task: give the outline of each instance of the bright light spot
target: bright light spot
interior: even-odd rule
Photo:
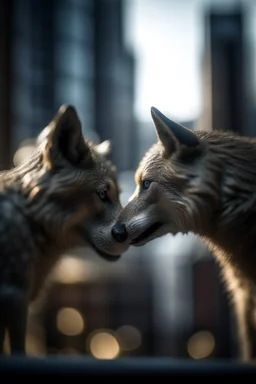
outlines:
[[[35,149],[35,146],[31,144],[32,145],[26,145],[19,148],[15,153],[13,159],[14,166],[17,166],[27,159],[32,153]]]
[[[199,331],[192,335],[188,341],[187,350],[188,350],[188,354],[194,359],[202,359],[207,357],[211,355],[211,354],[214,350],[215,346],[215,340],[213,334],[208,331]]]
[[[73,284],[85,280],[85,263],[81,260],[74,257],[64,257],[61,261],[56,268],[54,276],[54,279],[59,282],[65,284]]]
[[[76,309],[72,308],[63,308],[58,311],[57,315],[57,319],[56,321],[58,330],[62,333],[68,336],[74,336],[79,334],[83,331],[84,327],[84,323],[83,318],[79,312]]]
[[[128,33],[129,44],[135,52],[136,62],[135,115],[142,121],[151,121],[150,114],[151,105],[158,107],[163,113],[168,113],[175,120],[180,121],[196,119],[200,112],[202,103],[201,96],[201,53],[203,41],[204,27],[202,14],[205,1],[174,1],[160,0],[156,1],[130,0],[126,4],[130,11],[126,15],[126,29]]]
[[[111,333],[104,331],[100,332],[98,332],[94,334],[91,338],[90,343],[90,349],[91,353],[95,358],[100,359],[110,359],[108,360],[114,359],[119,355],[120,351],[119,345],[116,339]]]
[[[136,328],[132,326],[126,325],[124,325],[117,330],[116,335],[120,345],[121,350],[130,351],[137,349],[141,344],[142,338],[140,331]]]

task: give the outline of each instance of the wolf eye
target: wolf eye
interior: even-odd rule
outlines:
[[[98,192],[98,194],[100,198],[102,201],[106,201],[107,199],[107,191],[105,190]]]
[[[147,189],[148,189],[151,183],[149,180],[144,180],[142,183],[142,189],[146,190]]]

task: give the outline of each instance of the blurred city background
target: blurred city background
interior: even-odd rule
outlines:
[[[0,0],[0,119],[0,167],[5,169],[17,164],[25,158],[33,148],[35,138],[51,119],[62,103],[71,103],[76,107],[82,122],[84,135],[96,143],[109,138],[112,142],[112,160],[117,164],[119,180],[122,188],[121,200],[124,205],[135,188],[133,173],[140,158],[156,139],[155,132],[150,115],[150,107],[155,106],[172,118],[193,129],[224,129],[251,136],[255,136],[256,56],[256,1],[178,0]],[[146,356],[197,359],[233,359],[237,357],[236,326],[219,273],[217,264],[200,240],[191,235],[185,237],[168,235],[141,248],[130,248],[117,263],[109,263],[98,256],[90,248],[76,249],[67,254],[53,273],[46,291],[30,309],[27,343],[28,354],[35,356],[55,355],[88,356],[99,359],[117,359],[123,356]]]

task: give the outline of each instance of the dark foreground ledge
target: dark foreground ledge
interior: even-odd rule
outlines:
[[[96,360],[88,358],[60,357],[30,358],[18,357],[0,357],[0,383],[3,376],[10,378],[20,376],[38,376],[61,378],[74,378],[78,376],[86,378],[91,377],[105,377],[103,378],[114,377],[122,378],[129,377],[162,377],[175,378],[208,377],[239,376],[256,375],[256,364],[244,364],[226,361],[201,361],[201,362],[161,358],[122,358],[117,360],[111,361]]]

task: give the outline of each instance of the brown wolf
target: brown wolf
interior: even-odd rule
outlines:
[[[0,234],[0,349],[3,353],[3,341],[5,330],[9,332],[11,354],[24,354],[28,303],[36,297],[48,274],[63,253],[69,248],[89,244],[103,257],[109,260],[118,260],[122,246],[112,237],[111,230],[114,222],[121,208],[115,167],[106,157],[110,150],[108,141],[95,145],[83,138],[80,121],[74,107],[70,106],[62,106],[54,118],[41,134],[38,146],[28,160],[16,167],[1,173],[0,196],[0,209],[1,215]]]
[[[123,238],[117,240],[137,246],[141,246],[154,239],[168,233],[174,234],[191,232],[197,235],[207,243],[219,262],[237,315],[242,357],[246,360],[256,358],[256,167],[256,140],[238,136],[230,133],[213,131],[209,132],[192,131],[170,120],[154,107],[150,109],[156,130],[158,140],[143,157],[135,174],[136,190],[128,203],[121,213],[114,228],[114,233],[123,233]]]

